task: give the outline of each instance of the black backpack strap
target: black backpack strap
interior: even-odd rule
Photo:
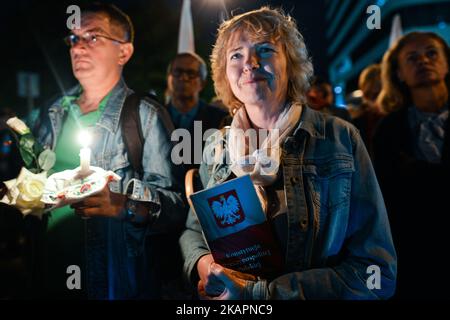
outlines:
[[[161,118],[167,128],[173,128],[173,126],[167,111],[165,109],[155,96],[147,94],[141,94],[134,92],[126,97],[125,99],[120,117],[121,126],[122,130],[122,134],[125,146],[132,168],[139,175],[139,179],[143,177],[144,172],[142,164],[143,150],[145,141],[142,130],[141,121],[139,113],[139,107],[142,100],[146,101],[157,109],[160,114],[161,112]]]
[[[142,163],[143,150],[144,140],[139,113],[139,106],[142,98],[136,93],[132,93],[126,97],[121,113],[120,119],[124,143],[128,154],[129,160],[134,171],[138,173],[140,178],[142,178],[144,173]]]

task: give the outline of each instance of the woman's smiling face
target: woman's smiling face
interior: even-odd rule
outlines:
[[[247,32],[237,31],[229,40],[226,52],[227,52],[226,75],[233,93],[244,105],[272,102],[277,103],[284,102],[286,98],[288,84],[287,65],[287,59],[283,48],[281,44],[270,40],[256,41],[251,39]]]

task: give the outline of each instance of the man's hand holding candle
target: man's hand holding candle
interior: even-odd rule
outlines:
[[[86,198],[79,202],[72,204],[71,207],[75,209],[75,213],[84,217],[100,216],[109,217],[115,217],[120,218],[123,210],[124,210],[127,198],[127,196],[119,193],[111,192],[107,184],[102,190],[102,191],[96,194]]]
[[[108,184],[106,184],[104,188],[98,193],[86,198],[79,202],[72,204],[71,207],[75,209],[75,213],[83,217],[92,217],[96,216],[111,217],[121,219],[126,218],[125,209],[128,196],[110,191]],[[149,214],[150,206],[144,202],[138,202],[136,209],[136,221],[131,221],[140,224],[147,224]]]

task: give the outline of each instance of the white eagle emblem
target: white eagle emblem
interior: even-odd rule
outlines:
[[[235,224],[237,220],[241,219],[241,215],[238,214],[240,209],[238,201],[235,196],[231,195],[225,200],[225,196],[220,196],[220,201],[214,201],[211,205],[211,207],[215,216],[222,226],[226,226]]]

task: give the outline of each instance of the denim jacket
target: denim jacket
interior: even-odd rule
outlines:
[[[378,299],[389,298],[395,291],[397,261],[383,198],[368,154],[357,130],[349,123],[304,107],[300,121],[282,147],[282,168],[288,213],[287,245],[284,274],[272,280],[245,281],[244,297],[251,299]],[[185,262],[184,267],[186,275],[192,280],[196,277],[196,263],[201,256],[210,252],[203,238],[199,223],[191,209],[186,222],[187,228],[180,239]],[[214,158],[219,160],[212,165],[201,164],[200,176],[204,186],[209,187],[222,183],[232,174],[225,160],[227,151],[225,144],[222,154],[215,154]],[[379,266],[380,289],[374,286],[376,278],[371,277]]]
[[[123,179],[109,184],[111,192],[126,194],[133,200],[151,202],[154,210],[149,213],[149,225],[144,227],[136,225],[131,222],[112,218],[97,217],[85,220],[86,242],[87,286],[88,298],[100,299],[158,298],[159,290],[158,286],[159,282],[155,255],[157,250],[151,240],[153,236],[181,228],[186,218],[179,182],[182,174],[180,168],[176,168],[170,160],[171,149],[170,132],[173,128],[166,111],[159,107],[154,106],[145,100],[141,101],[139,112],[144,140],[142,164],[144,169],[144,175],[140,180],[132,169],[124,144],[120,123],[120,113],[126,97],[132,92],[121,79],[113,89],[104,111],[94,128],[90,131],[93,137],[91,165],[114,171]],[[54,149],[67,113],[61,106],[61,98],[48,109],[48,114],[34,130],[38,141],[45,147]],[[78,92],[79,86],[69,90],[68,95]]]

